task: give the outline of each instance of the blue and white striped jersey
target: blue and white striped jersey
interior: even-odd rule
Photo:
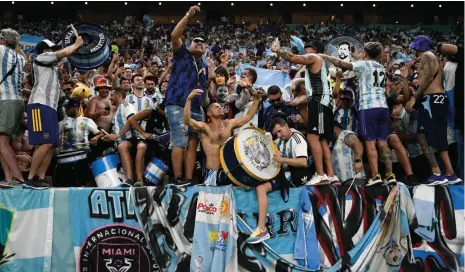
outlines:
[[[82,116],[75,118],[67,117],[59,123],[60,135],[61,145],[60,143],[59,152],[66,152],[80,150],[88,150],[90,147],[88,137],[89,139],[89,134],[98,134],[99,130],[95,122],[91,119]]]
[[[127,101],[123,101],[123,102],[118,108],[113,118],[112,123],[112,134],[119,134],[119,133],[124,127],[129,117],[137,113],[137,112],[133,105],[128,103]],[[127,140],[133,137],[131,129],[126,134],[122,135],[121,140]]]
[[[355,107],[345,108],[336,108],[335,112],[334,113],[334,121],[341,124],[342,128],[342,130],[350,130],[356,132],[357,132],[357,120],[356,111]]]
[[[56,110],[57,110],[58,102],[60,97],[61,91],[59,79],[58,74],[58,69],[56,65],[58,61],[57,56],[57,52],[48,52],[40,54],[35,60],[43,64],[48,66],[40,66],[34,63],[33,67],[35,80],[28,103],[33,104],[37,103],[39,104],[46,105]]]
[[[0,44],[0,59],[1,63],[0,68],[0,81],[4,80],[0,85],[0,100],[22,100],[21,90],[24,78],[24,70],[25,60],[23,56],[15,52],[16,51]],[[7,73],[14,67],[16,62],[16,66],[10,75],[6,77]]]
[[[388,108],[386,101],[385,91],[386,81],[386,74],[385,69],[383,65],[375,61],[370,61],[360,60],[352,63],[354,72],[356,71],[359,83],[359,89],[360,93],[359,97],[359,110],[363,110],[375,108]]]
[[[137,113],[149,108],[153,108],[153,104],[152,99],[145,95],[145,93],[143,97],[138,97],[134,94],[130,94],[132,95],[127,96],[126,101],[133,106]],[[145,132],[147,120],[143,120],[139,122],[139,123],[142,128]],[[139,133],[135,130],[133,130],[133,134],[139,138],[140,139]]]

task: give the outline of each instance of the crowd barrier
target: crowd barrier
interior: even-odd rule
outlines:
[[[279,192],[269,193],[269,207],[266,224],[272,238],[263,243],[249,246],[245,241],[256,224],[258,209],[255,191],[233,188],[233,199],[223,199],[220,206],[200,199],[198,193],[206,190],[204,186],[197,186],[186,189],[173,187],[111,188],[82,188],[31,190],[17,188],[0,191],[0,271],[57,271],[188,271],[196,226],[195,214],[200,208],[206,215],[218,212],[222,219],[230,216],[231,206],[237,222],[237,243],[238,271],[312,271],[312,265],[324,264],[330,270],[345,255],[361,243],[374,222],[378,221],[379,211],[392,189],[388,185],[366,187],[354,185],[347,194],[348,186],[329,186],[290,188],[288,203],[283,201]],[[411,230],[410,232],[415,262],[410,265],[405,257],[400,267],[400,271],[464,271],[464,185],[447,186],[435,186],[435,199],[434,208],[437,219],[434,242],[425,242]],[[303,196],[308,198],[313,206],[307,223],[313,224],[316,240],[309,244],[320,253],[313,260],[305,258],[305,262],[293,260],[298,229],[305,226],[298,218]],[[221,248],[226,250],[228,239],[234,239],[222,230],[218,233],[209,233],[208,239],[215,249]]]

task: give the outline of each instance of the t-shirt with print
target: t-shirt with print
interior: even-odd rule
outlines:
[[[205,91],[208,91],[208,84],[207,79],[208,67],[202,60],[195,59],[184,44],[173,55],[172,67],[169,81],[166,93],[167,105],[176,105],[184,107],[187,98],[191,91],[199,88]],[[195,96],[191,102],[191,111],[195,113],[201,113],[201,96]]]

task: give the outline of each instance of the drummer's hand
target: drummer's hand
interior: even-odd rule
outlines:
[[[274,161],[279,162],[277,163],[281,163],[283,162],[283,158],[279,155],[281,154],[275,153],[273,156]]]
[[[200,89],[196,89],[192,91],[187,98],[187,100],[191,100],[196,96],[201,95],[203,92],[204,91]]]
[[[119,136],[115,134],[111,134],[107,136],[110,141],[116,141],[119,137]]]
[[[90,144],[96,146],[98,141],[98,138],[94,138],[96,137],[92,138],[90,141]]]
[[[78,37],[75,42],[76,43],[73,43],[79,47],[83,45],[83,40],[81,36],[78,36]]]
[[[153,140],[153,135],[149,133],[145,132],[141,135],[146,139],[149,140]]]

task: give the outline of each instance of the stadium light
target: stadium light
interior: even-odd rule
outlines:
[[[159,3],[160,7],[162,4],[160,1]]]
[[[373,4],[373,7],[376,7],[376,4]]]
[[[306,7],[306,3],[303,3],[303,6]]]
[[[53,5],[54,3],[52,0],[51,4]]]
[[[200,4],[202,3],[198,2],[198,6],[202,5]]]
[[[400,22],[396,21],[396,25],[397,24]]]
[[[273,5],[273,3],[270,3],[271,8]]]
[[[442,8],[442,5],[439,5],[439,8]]]
[[[12,5],[13,4],[16,2],[12,1]]]
[[[242,23],[245,24],[245,22]]]
[[[174,20],[170,21],[173,23],[174,23]]]
[[[234,3],[231,3],[231,6],[234,6]]]
[[[197,19],[197,23],[199,23],[199,21]]]
[[[339,5],[342,7],[345,5],[342,3]]]
[[[414,4],[411,4],[412,9],[414,6]]]
[[[89,4],[87,3],[89,2],[85,2],[85,5]]]
[[[123,3],[126,5],[127,5],[127,2]]]

